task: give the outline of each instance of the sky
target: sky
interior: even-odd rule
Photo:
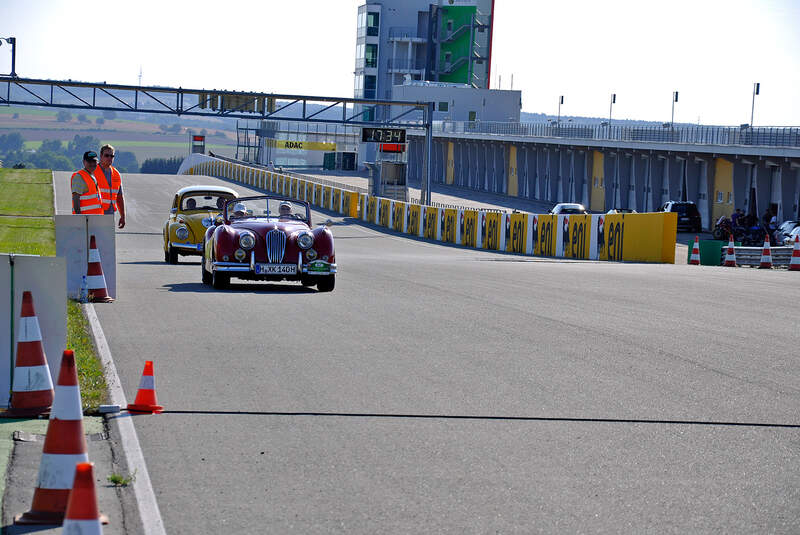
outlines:
[[[522,112],[557,114],[560,95],[564,95],[561,116],[608,117],[611,93],[618,95],[612,111],[613,119],[671,121],[673,90],[680,93],[674,109],[674,122],[725,125],[750,123],[754,82],[760,82],[760,94],[755,97],[754,126],[800,126],[800,0],[496,0],[492,60],[492,88],[511,89],[522,90]],[[0,0],[0,37],[17,37],[16,72],[21,77],[132,84],[142,84],[274,93],[352,97],[357,7],[363,0],[242,1],[170,0],[105,1],[73,0]],[[10,73],[10,45],[0,45],[0,73]]]

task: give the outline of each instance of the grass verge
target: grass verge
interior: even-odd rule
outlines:
[[[55,256],[55,232],[54,228],[52,179],[50,170],[22,170],[0,169],[0,215],[0,248],[0,252],[7,253]],[[102,366],[97,356],[89,334],[88,323],[78,303],[65,297],[67,308],[67,347],[74,350],[77,364],[83,409],[95,408],[107,400],[107,391]]]

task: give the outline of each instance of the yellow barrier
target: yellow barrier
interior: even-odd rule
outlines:
[[[590,215],[580,215],[573,214],[565,217],[566,227],[563,231],[562,239],[563,245],[563,254],[564,258],[585,259],[590,259],[591,231],[591,223],[592,219]]]
[[[492,250],[498,250],[500,246],[500,232],[505,229],[501,229],[502,214],[495,212],[486,213],[485,220],[485,231],[482,237],[482,248]]]
[[[512,213],[509,217],[509,234],[506,241],[506,251],[513,252],[521,254],[525,254],[527,245],[527,230],[528,214],[516,213]]]
[[[392,228],[396,231],[401,232],[405,232],[404,223],[405,225],[406,206],[407,206],[405,202],[395,201],[393,207]]]
[[[444,209],[442,212],[442,234],[441,239],[443,242],[457,244],[458,215],[458,210],[454,209]]]
[[[466,210],[462,213],[463,223],[461,233],[461,245],[472,247],[477,247],[477,233],[479,212],[475,210]]]
[[[373,197],[374,196],[369,196],[367,202],[366,217],[366,221],[370,223],[375,223],[377,215],[377,198]]]
[[[439,226],[438,209],[434,207],[424,206],[424,228],[423,235],[426,239],[437,240],[439,239],[438,234]]]
[[[379,201],[379,211],[378,224],[385,227],[390,227],[391,219],[391,200],[380,198]]]
[[[641,214],[610,214],[605,217],[603,233],[605,247],[598,249],[598,259],[603,260],[618,261],[622,260],[629,261],[674,263],[677,219],[677,213],[645,213]]]
[[[421,220],[421,206],[417,204],[409,204],[408,207],[407,216],[406,233],[416,236],[420,236],[421,230],[420,222]]]

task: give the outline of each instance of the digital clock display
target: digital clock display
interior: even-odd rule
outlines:
[[[380,128],[364,127],[362,130],[362,142],[393,143],[397,143],[404,144],[406,141],[406,129],[388,128]]]

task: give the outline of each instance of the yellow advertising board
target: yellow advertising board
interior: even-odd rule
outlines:
[[[343,190],[336,188],[331,188],[331,208],[333,211],[346,213],[342,205],[342,200]]]
[[[421,206],[417,204],[409,204],[407,211],[407,233],[416,236],[420,236]]]
[[[527,227],[528,215],[521,213],[512,213],[509,217],[509,235],[506,241],[506,251],[523,254],[526,252],[527,240]]]
[[[598,243],[605,245],[598,248],[598,256],[599,260],[620,261],[659,262],[674,263],[674,255],[676,236],[677,213],[644,213],[642,214],[606,214],[603,224],[598,226]]]
[[[402,232],[404,231],[404,220],[406,212],[406,203],[398,201],[395,201],[393,207],[392,227],[395,231]]]
[[[462,213],[461,234],[461,244],[466,246],[473,247],[477,247],[477,232],[479,212],[474,210],[466,210]]]
[[[382,226],[389,227],[391,216],[391,200],[387,199],[379,199],[379,214],[378,223]]]
[[[492,250],[498,250],[500,245],[500,232],[505,231],[501,228],[502,214],[498,212],[488,212],[485,217],[485,228],[482,239],[482,248]]]
[[[323,188],[321,184],[316,184],[314,187],[314,194],[313,201],[316,205],[320,206],[323,206],[322,201],[322,188]]]
[[[332,152],[336,152],[336,143],[324,142],[315,142],[305,141],[289,140],[267,139],[268,146],[279,149],[300,150],[327,151]]]
[[[293,178],[291,179],[290,180],[290,197],[296,199],[300,197],[298,195],[299,179]]]
[[[376,223],[377,209],[378,207],[377,198],[372,196],[368,196],[367,206],[366,221],[370,223]]]
[[[437,231],[439,226],[438,213],[438,209],[434,207],[426,206],[424,208],[424,228],[423,237],[427,239],[436,240],[437,238]]]
[[[321,206],[326,209],[330,209],[332,200],[332,186],[324,186],[323,189]]]
[[[570,214],[564,218],[565,223],[562,232],[563,255],[565,258],[584,259],[590,259],[591,231],[591,215]]]
[[[358,217],[358,193],[354,192],[342,192],[342,213],[349,217]]]
[[[449,243],[457,243],[458,210],[454,209],[444,209],[442,212],[442,234],[441,241]]]
[[[557,215],[538,215],[536,228],[537,232],[537,238],[534,244],[534,255],[541,256],[555,256],[556,252],[556,237]]]

